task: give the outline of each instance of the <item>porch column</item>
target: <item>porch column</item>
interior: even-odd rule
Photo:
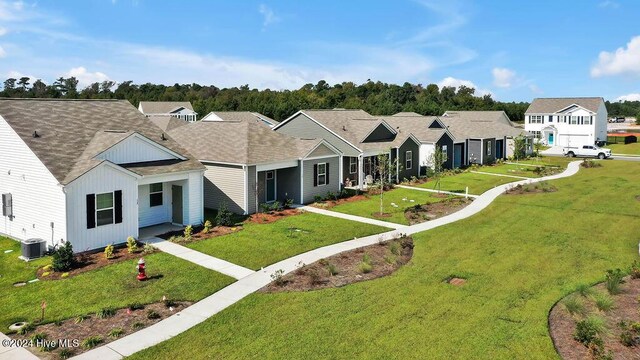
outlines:
[[[359,155],[358,156],[358,184],[359,190],[364,190],[363,182],[364,184],[363,164],[363,155],[361,154]]]
[[[341,191],[344,187],[344,180],[345,180],[343,176],[344,164],[344,160],[342,155],[340,155],[339,158],[339,179],[340,189]]]

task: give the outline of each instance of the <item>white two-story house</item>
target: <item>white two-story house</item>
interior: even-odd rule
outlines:
[[[604,100],[600,97],[582,97],[578,98],[535,98],[525,113],[525,130],[535,135],[538,140],[544,144],[551,146],[574,147],[574,146],[591,145],[598,143],[605,142],[607,138],[607,120],[608,116]]]
[[[139,111],[149,117],[162,117],[166,116],[173,117],[189,122],[195,122],[197,119],[197,114],[194,110],[191,103],[187,101],[180,102],[168,101],[140,101],[138,108]]]

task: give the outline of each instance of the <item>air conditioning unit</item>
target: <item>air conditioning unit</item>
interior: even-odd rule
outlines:
[[[21,254],[23,259],[28,261],[29,260],[39,258],[45,255],[46,249],[46,240],[35,238],[24,240],[21,243]]]

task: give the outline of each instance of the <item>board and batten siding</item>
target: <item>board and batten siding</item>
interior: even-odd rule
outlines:
[[[330,192],[336,193],[340,191],[339,170],[340,163],[338,155],[333,157],[302,161],[303,171],[303,193],[302,202],[304,204],[313,202],[315,196],[326,197],[327,193]],[[325,163],[329,164],[329,184],[320,186],[314,186],[314,165],[315,165],[320,163]]]
[[[398,149],[398,157],[400,161],[400,167],[398,173],[399,181],[403,181],[403,179],[409,179],[412,177],[417,177],[420,171],[419,156],[420,146],[413,141],[409,140],[403,143]],[[406,169],[407,151],[411,151],[412,166],[411,169]]]
[[[95,158],[108,160],[116,164],[123,164],[176,159],[176,157],[159,147],[151,144],[145,140],[132,135],[97,156]]]
[[[220,204],[225,203],[228,209],[233,212],[241,214],[244,213],[245,195],[245,172],[242,166],[217,164],[205,164],[206,168],[204,175],[204,207],[214,209],[219,209]]]
[[[65,214],[65,195],[62,187],[52,174],[0,115],[0,194],[11,193],[13,202],[13,218],[9,219],[0,213],[0,233],[19,239],[40,238],[47,240],[49,245],[57,244],[62,240],[67,241],[67,230]]]
[[[454,143],[452,138],[446,133],[437,141],[436,146],[442,149],[446,146],[447,148],[446,154],[447,156],[447,160],[444,165],[444,169],[453,169],[454,147]]]
[[[146,184],[138,186],[138,205],[139,227],[144,227],[166,222],[171,222],[172,218],[172,203],[171,184],[167,183],[162,183],[163,186],[162,191],[162,196],[163,200],[162,205],[151,207],[150,204],[150,184]]]
[[[275,131],[294,137],[312,139],[323,139],[339,150],[346,156],[358,156],[359,152],[350,145],[340,138],[316,123],[303,114],[299,114],[277,129]]]
[[[79,252],[104,247],[109,244],[125,243],[128,236],[138,237],[138,183],[136,178],[126,173],[103,163],[86,173],[69,184],[65,188],[67,196],[67,213],[68,239],[72,244],[75,252]],[[91,229],[87,229],[87,206],[86,195],[113,192],[118,190],[122,191],[122,223],[97,226]],[[95,209],[89,209],[89,212],[95,212]]]
[[[188,209],[188,214],[184,218],[185,223],[192,225],[204,224],[203,185],[203,171],[196,171],[194,172],[190,172],[187,181],[188,185],[186,190],[184,190],[186,195],[188,189],[188,206],[185,206],[185,209]]]

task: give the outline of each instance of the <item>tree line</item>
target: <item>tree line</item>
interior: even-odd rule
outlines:
[[[434,83],[428,85],[405,83],[401,85],[370,81],[360,84],[348,82],[332,85],[321,79],[317,84],[307,84],[296,90],[251,89],[248,85],[230,88],[219,88],[213,85],[185,84],[177,84],[170,86],[149,83],[135,84],[131,81],[125,81],[118,84],[113,81],[96,82],[82,89],[78,89],[78,80],[74,77],[60,77],[49,85],[38,79],[32,83],[29,77],[5,79],[0,97],[87,99],[126,99],[136,107],[140,101],[190,101],[197,113],[203,116],[212,111],[249,111],[258,112],[280,121],[288,117],[301,109],[322,109],[341,108],[362,109],[374,115],[391,115],[401,111],[414,112],[425,115],[440,115],[449,110],[503,110],[514,121],[523,121],[528,102],[502,102],[494,100],[490,95],[476,95],[474,88],[463,86],[457,87],[440,87]],[[615,107],[616,111],[625,111],[618,115],[636,115],[640,109],[640,102],[614,103],[607,103],[607,107]]]

